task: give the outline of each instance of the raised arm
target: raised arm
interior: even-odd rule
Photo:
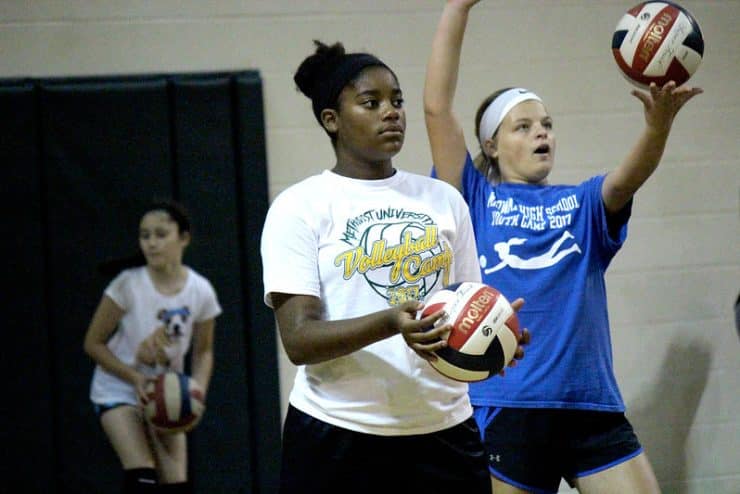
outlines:
[[[431,52],[427,67],[423,99],[424,103],[425,121],[430,142],[432,156],[437,175],[441,179],[461,190],[462,171],[465,163],[466,145],[462,127],[453,112],[452,107],[458,76],[461,49],[469,11],[479,0],[448,0],[442,13],[432,44]]]
[[[689,99],[703,92],[702,89],[686,86],[676,87],[675,82],[669,82],[660,88],[653,83],[648,92],[633,90],[632,94],[643,103],[645,119],[645,127],[634,146],[621,165],[608,174],[602,185],[602,198],[608,212],[615,213],[624,207],[657,167],[663,154],[674,118],[679,110]]]

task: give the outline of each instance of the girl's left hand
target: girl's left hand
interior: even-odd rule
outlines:
[[[670,129],[674,117],[685,103],[695,96],[704,92],[701,88],[688,86],[684,85],[677,88],[675,81],[670,81],[661,87],[657,86],[655,83],[651,83],[648,92],[637,90],[632,90],[631,94],[640,100],[643,104],[646,122],[648,126],[659,132],[664,132]]]
[[[524,346],[529,344],[531,339],[531,335],[527,328],[522,328],[518,342],[518,346],[512,359],[507,365],[506,367],[513,367],[517,365],[517,361],[523,359],[525,354]],[[524,304],[524,299],[518,298],[511,304],[513,309],[518,312]],[[499,372],[500,377],[505,375],[505,368]]]
[[[401,335],[402,334],[407,345],[412,349],[423,359],[429,361],[433,361],[438,358],[434,352],[446,346],[446,341],[444,337],[451,329],[451,325],[447,324],[438,327],[434,327],[435,323],[445,315],[444,311],[440,310],[426,317],[420,319],[416,319],[416,313],[424,307],[418,302],[406,302],[399,307],[400,320],[398,324]]]
[[[146,390],[148,383],[154,381],[155,377],[150,377],[143,374],[139,374],[134,384],[137,395],[139,402],[142,406],[146,404],[148,400],[146,393]]]

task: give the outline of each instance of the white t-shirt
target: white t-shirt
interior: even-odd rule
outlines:
[[[166,348],[172,370],[182,372],[184,368],[184,358],[190,346],[194,323],[217,317],[222,311],[211,283],[191,268],[187,268],[187,280],[182,290],[173,295],[165,295],[157,291],[146,268],[142,266],[122,271],[108,286],[104,293],[125,312],[115,332],[107,343],[108,348],[125,364],[136,366],[143,372],[153,374],[156,368],[135,364],[135,355],[141,342],[159,328],[166,326],[173,343]],[[104,370],[98,364],[94,370],[89,398],[95,403],[102,404],[119,402],[137,404],[135,389],[131,384]]]
[[[480,277],[471,222],[467,206],[458,191],[442,181],[401,171],[386,180],[361,180],[344,177],[327,170],[288,188],[275,199],[267,214],[261,241],[266,305],[272,306],[271,292],[320,297],[326,320],[348,319],[379,311],[411,299],[423,300],[446,285],[462,281],[479,281]],[[345,356],[320,363],[298,367],[289,403],[324,422],[352,430],[381,435],[407,435],[433,432],[451,427],[467,419],[472,412],[467,393],[467,385],[442,376],[407,346],[402,336],[397,334]]]

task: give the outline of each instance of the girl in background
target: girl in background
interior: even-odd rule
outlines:
[[[139,229],[139,253],[132,258],[105,264],[102,271],[115,277],[106,288],[86,333],[84,350],[96,363],[91,385],[90,396],[105,432],[121,463],[124,473],[123,493],[190,493],[192,489],[187,477],[187,433],[161,433],[154,430],[144,418],[140,404],[144,399],[146,383],[157,374],[166,370],[184,372],[184,357],[192,346],[191,377],[207,392],[213,368],[213,345],[215,318],[222,312],[215,291],[208,280],[183,263],[184,251],[191,241],[190,222],[182,206],[172,201],[152,204],[141,218]]]

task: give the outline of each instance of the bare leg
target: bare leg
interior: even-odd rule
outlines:
[[[528,491],[522,490],[509,484],[503,482],[495,477],[491,477],[492,482],[493,494],[528,494]]]
[[[157,470],[160,482],[164,484],[185,482],[187,479],[187,443],[186,434],[182,432],[173,434],[161,434],[156,432],[150,428],[150,432],[151,442],[156,456]]]
[[[634,458],[608,469],[592,475],[576,479],[575,485],[579,492],[585,494],[621,494],[625,493],[644,494],[659,494],[661,491],[654,473],[645,453],[643,452]]]
[[[139,468],[155,468],[155,460],[149,442],[144,421],[140,411],[137,407],[128,405],[114,408],[104,413],[101,417],[101,425],[115,451],[118,456],[124,470]]]

